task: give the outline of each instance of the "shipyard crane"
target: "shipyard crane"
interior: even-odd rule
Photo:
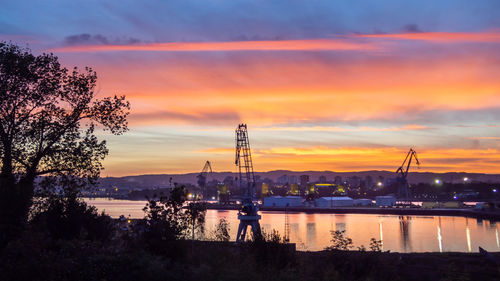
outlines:
[[[261,217],[258,213],[258,209],[257,205],[253,203],[252,199],[255,192],[255,180],[252,160],[247,128],[247,124],[239,124],[235,132],[236,134],[236,152],[235,163],[238,167],[239,177],[239,185],[240,191],[243,191],[244,197],[243,195],[242,205],[238,213],[238,218],[240,222],[238,229],[236,242],[240,242],[245,240],[247,229],[250,225],[252,231],[254,240],[260,239],[262,235],[261,232],[259,221]]]
[[[398,183],[398,197],[402,199],[409,200],[410,196],[409,191],[409,187],[407,179],[407,177],[412,161],[413,157],[414,158],[417,165],[421,165],[417,157],[417,155],[416,151],[412,148],[411,147],[404,161],[400,167],[398,168],[396,172],[398,175],[397,179]]]
[[[198,185],[202,191],[203,195],[203,198],[206,198],[206,187],[205,189],[206,184],[206,180],[208,175],[212,173],[212,168],[210,163],[211,162],[207,160],[201,172],[197,177],[197,181]]]

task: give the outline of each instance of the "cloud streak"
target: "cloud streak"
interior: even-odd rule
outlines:
[[[151,112],[136,112],[130,115],[130,123],[134,125],[161,124],[161,123],[178,124],[208,124],[215,125],[234,124],[239,122],[241,118],[238,113],[229,111],[219,112],[206,112],[196,111],[198,112],[188,111],[183,112],[177,111],[155,111]]]
[[[107,44],[68,46],[50,49],[49,52],[102,52],[125,51],[140,51],[163,52],[191,52],[214,51],[224,51],[228,52],[233,51],[372,51],[381,49],[376,44],[360,43],[342,39],[310,39],[306,40],[282,40],[260,41],[238,41],[216,42],[179,42],[159,43],[137,44],[119,45],[121,44]]]
[[[79,34],[68,36],[64,39],[64,44],[73,46],[78,45],[107,45],[111,44],[116,45],[128,45],[137,44],[141,42],[141,40],[134,38],[109,38],[100,34],[90,35],[92,34],[83,33]]]
[[[430,127],[415,124],[411,124],[400,127],[369,127],[365,126],[355,127],[347,127],[325,126],[292,126],[258,127],[254,128],[254,130],[259,131],[276,131],[299,132],[308,132],[312,131],[317,132],[389,132],[412,131],[426,130]]]
[[[411,40],[426,41],[438,43],[459,43],[463,42],[476,43],[500,43],[500,31],[490,31],[488,32],[411,32],[403,33],[381,34],[366,34],[356,35],[353,37],[376,39],[384,39],[407,40]]]

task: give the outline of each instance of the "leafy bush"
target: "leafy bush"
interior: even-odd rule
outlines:
[[[382,241],[380,240],[376,240],[375,238],[371,238],[370,246],[369,246],[371,251],[378,252],[380,252],[382,249]]]
[[[73,239],[82,239],[96,241],[108,241],[113,237],[115,229],[112,219],[104,213],[98,214],[97,209],[93,206],[89,206],[82,200],[74,196],[65,197],[53,195],[45,199],[42,206],[33,215],[31,222],[32,227],[38,231],[47,232],[50,237],[55,240],[60,239],[68,240]]]
[[[214,231],[213,232],[213,236],[216,241],[227,242],[230,240],[230,233],[229,235],[230,229],[229,223],[226,219],[222,218],[216,226]]]
[[[334,250],[347,251],[353,248],[353,243],[351,238],[347,237],[345,237],[345,230],[341,231],[337,230],[335,231],[331,231],[332,239],[331,238],[332,245],[325,248],[327,250]]]

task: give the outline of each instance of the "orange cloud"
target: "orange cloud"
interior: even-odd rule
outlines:
[[[500,71],[498,65],[491,62],[492,53],[485,52],[476,54],[434,58],[431,62],[419,58],[381,57],[367,58],[361,61],[338,61],[330,62],[305,56],[289,60],[275,57],[259,58],[254,56],[216,61],[178,57],[165,61],[101,67],[97,66],[102,92],[126,94],[130,98],[134,108],[131,118],[134,122],[134,114],[142,115],[141,120],[135,119],[140,124],[146,122],[146,115],[167,110],[186,115],[205,116],[206,123],[213,119],[218,124],[227,125],[237,119],[260,126],[284,123],[340,120],[401,119],[408,115],[429,110],[473,110],[500,106],[500,84],[494,74]],[[187,123],[180,117],[163,115],[164,118],[150,118],[148,123],[169,124]],[[239,118],[219,118],[217,114],[221,114],[233,111]],[[340,131],[344,129],[329,128]],[[195,118],[187,118],[197,122]]]
[[[414,124],[398,127],[383,127],[379,128],[375,127],[352,127],[348,128],[346,127],[324,126],[316,126],[284,127],[255,127],[251,129],[254,131],[281,131],[304,132],[316,131],[337,132],[362,132],[366,131],[377,132],[391,132],[402,131],[425,130],[430,127]]]
[[[221,147],[217,148],[213,148],[198,150],[194,152],[197,153],[208,153],[221,154],[219,153],[225,154],[229,153],[234,154],[235,152],[235,148],[228,148]]]
[[[339,171],[368,170],[397,169],[406,156],[407,150],[393,147],[368,148],[362,147],[344,147],[334,148],[319,146],[315,147],[280,147],[255,151],[256,160],[253,162],[258,163],[258,170],[286,169],[299,170],[326,170]],[[464,171],[469,172],[492,173],[498,172],[498,168],[491,160],[500,158],[500,150],[496,149],[427,149],[423,148],[417,150],[421,165],[418,170],[414,164],[413,171],[447,172],[452,171]]]
[[[500,137],[473,137],[470,139],[481,140],[500,140]]]
[[[50,49],[49,52],[98,52],[121,51],[143,51],[166,52],[188,52],[211,51],[315,51],[334,50],[347,51],[356,50],[360,51],[375,50],[380,48],[375,44],[353,42],[343,39],[306,39],[304,40],[287,40],[265,41],[239,41],[217,42],[182,42],[160,43],[137,44],[129,45],[92,45],[70,46]]]
[[[500,42],[500,32],[496,31],[492,32],[479,32],[475,33],[471,32],[422,32],[408,33],[386,34],[370,34],[356,35],[355,37],[367,38],[386,39],[411,40],[419,40],[436,42],[441,43],[471,42],[489,43],[490,42],[496,43]]]

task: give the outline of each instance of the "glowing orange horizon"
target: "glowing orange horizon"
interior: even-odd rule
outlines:
[[[294,171],[324,171],[347,172],[377,170],[396,170],[402,162],[408,149],[393,147],[368,148],[362,147],[346,147],[332,148],[321,146],[315,147],[277,147],[269,149],[256,149],[252,151],[255,171],[287,170]],[[500,159],[500,149],[450,149],[436,148],[432,149],[418,148],[418,157],[421,162],[421,167],[414,166],[411,171],[418,172],[435,172],[439,173],[450,172],[491,173],[499,173],[498,168],[490,163],[490,159]],[[191,152],[203,159],[210,159],[215,171],[221,172],[230,171],[236,171],[234,163],[234,148],[228,147],[220,147]],[[181,168],[167,164],[159,169],[148,159],[149,164],[144,162],[140,165],[141,169],[132,171],[125,169],[114,175],[151,174],[184,173],[198,172],[196,168]],[[108,165],[113,163],[107,160]]]

